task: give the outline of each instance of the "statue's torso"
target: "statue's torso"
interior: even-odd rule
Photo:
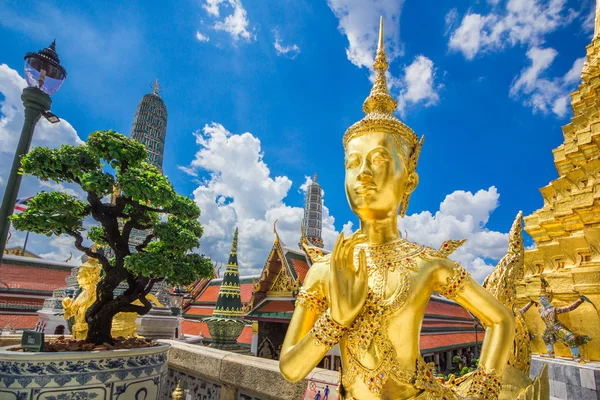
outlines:
[[[437,285],[434,265],[427,259],[430,249],[405,241],[400,241],[390,245],[367,248],[366,253],[369,281],[368,297],[363,309],[339,344],[342,357],[342,383],[346,391],[354,398],[367,399],[398,399],[411,398],[423,391],[415,386],[417,360],[423,361],[420,357],[419,341],[421,325],[430,296]],[[326,281],[323,288],[329,287]],[[357,246],[356,255],[361,246]]]

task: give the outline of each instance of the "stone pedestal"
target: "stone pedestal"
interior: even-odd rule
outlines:
[[[137,334],[146,338],[157,339],[173,339],[175,336],[175,331],[179,324],[178,317],[172,315],[172,312],[170,308],[153,306],[149,313],[139,318],[138,321]]]
[[[558,358],[546,358],[533,355],[531,365],[530,376],[532,380],[539,374],[544,363],[548,364],[548,368],[550,387],[550,400],[600,400],[600,362],[591,362],[584,364],[580,364],[570,360]]]

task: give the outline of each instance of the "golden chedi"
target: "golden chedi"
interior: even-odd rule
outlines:
[[[575,335],[581,337],[590,337],[591,341],[579,347],[580,355],[573,354],[573,344],[556,343],[555,356],[600,361],[600,315],[597,311],[600,305],[600,112],[598,107],[600,88],[600,23],[599,16],[600,2],[596,3],[596,28],[591,44],[586,47],[587,59],[582,70],[582,81],[577,90],[571,94],[573,117],[570,123],[562,127],[564,142],[553,151],[554,163],[559,177],[540,189],[544,202],[543,207],[525,218],[525,230],[535,241],[535,248],[525,252],[526,275],[517,289],[519,305],[524,306],[530,301],[537,301],[540,296],[540,275],[544,277],[551,292],[548,301],[556,308],[566,307],[584,296],[593,304],[586,303],[568,313],[564,313],[556,318]],[[534,334],[532,349],[533,353],[543,354],[548,351],[544,339],[545,323],[539,312],[531,310],[523,314],[529,330]]]
[[[286,380],[297,381],[305,378],[335,344],[339,344],[342,359],[340,394],[343,399],[497,399],[501,390],[502,376],[512,351],[515,332],[515,320],[512,312],[474,280],[464,268],[446,257],[463,241],[448,241],[436,250],[402,239],[397,228],[398,210],[404,216],[412,191],[417,187],[418,176],[415,170],[422,143],[412,130],[395,117],[396,102],[388,92],[385,75],[387,65],[383,42],[383,22],[381,22],[379,44],[374,66],[376,76],[373,88],[363,107],[366,116],[347,130],[343,139],[345,154],[345,187],[350,207],[360,220],[360,229],[348,238],[340,234],[330,255],[312,265],[297,298],[296,305],[280,355],[280,369]],[[465,379],[460,387],[439,381],[434,376],[434,363],[425,363],[419,351],[421,325],[429,299],[434,291],[455,300],[479,318],[486,327],[486,334],[481,353],[479,368]]]

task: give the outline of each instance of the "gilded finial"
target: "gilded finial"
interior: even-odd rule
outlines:
[[[385,132],[393,135],[394,139],[398,144],[399,150],[407,156],[416,155],[417,159],[422,143],[411,129],[397,118],[394,113],[397,107],[397,103],[391,95],[387,86],[386,74],[388,67],[385,50],[383,17],[380,17],[380,28],[378,40],[378,46],[373,68],[375,73],[374,83],[369,95],[364,102],[362,110],[366,115],[362,119],[351,126],[345,133],[343,139],[344,148],[346,148],[349,141],[353,138],[374,132]],[[412,163],[416,168],[416,159]]]
[[[317,181],[317,175],[318,174],[314,173],[313,178],[313,182],[316,183]]]
[[[158,79],[157,77],[155,81],[151,86],[152,90],[154,95],[159,96],[162,91],[162,89],[159,84]]]
[[[383,17],[380,17],[380,27],[378,45],[377,51],[374,63],[375,77],[374,85],[369,96],[365,101],[363,105],[363,113],[368,114],[374,112],[388,113],[389,114],[393,113],[397,106],[397,102],[391,96],[387,87],[387,83],[385,74],[388,69],[384,45],[384,32]]]
[[[172,393],[172,400],[183,400],[184,398],[184,392],[181,387],[181,380],[178,380],[178,382],[177,386],[173,392]]]

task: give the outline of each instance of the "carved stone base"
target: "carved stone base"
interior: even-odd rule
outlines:
[[[157,339],[171,339],[175,337],[175,331],[179,324],[179,321],[177,317],[172,315],[172,312],[170,308],[153,306],[152,310],[147,314],[139,318],[138,322],[139,324],[137,328],[137,334],[146,338]]]

